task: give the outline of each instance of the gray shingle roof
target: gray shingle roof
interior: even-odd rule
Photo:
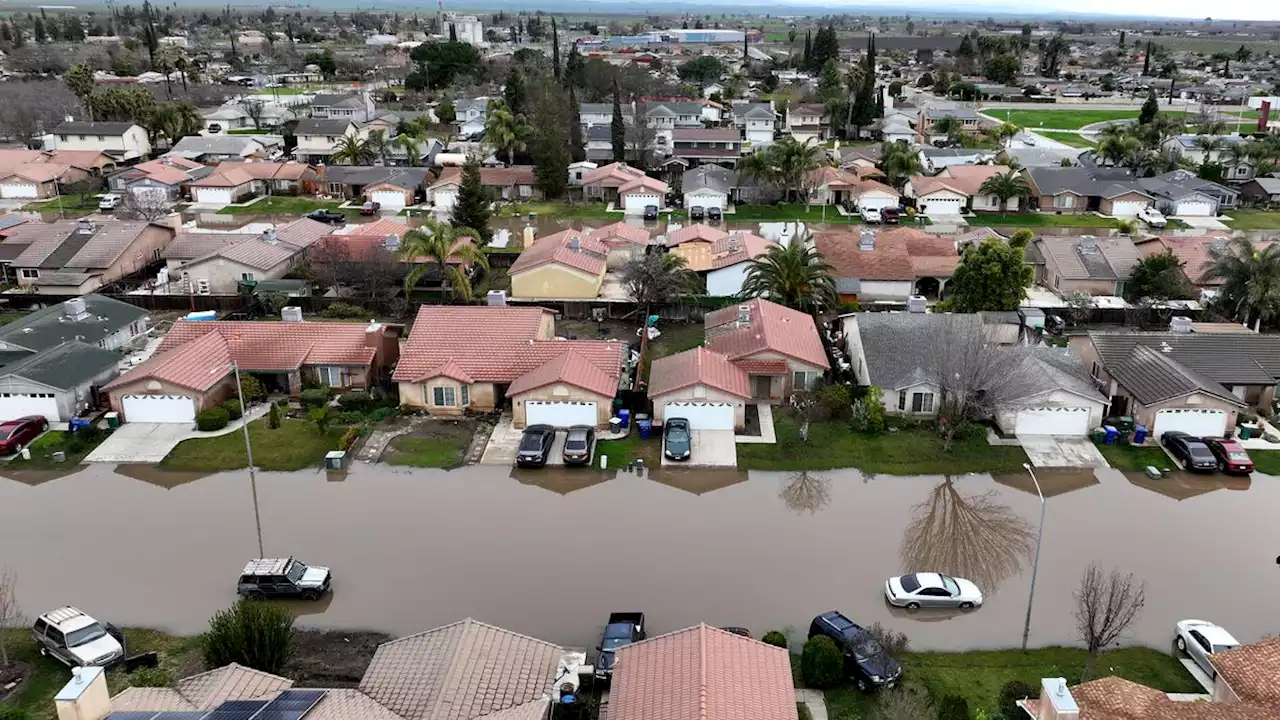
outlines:
[[[361,96],[353,94],[317,94],[312,100],[311,105],[314,107],[329,107],[360,108],[364,108],[364,100]]]
[[[76,321],[64,316],[64,305],[55,305],[38,310],[12,323],[0,327],[0,341],[8,345],[35,351],[43,350],[78,338],[87,344],[94,344],[147,315],[146,311],[136,306],[100,295],[92,294],[83,297],[88,317]]]
[[[1066,191],[1082,196],[1114,197],[1127,192],[1136,192],[1148,194],[1128,170],[1116,169],[1074,167],[1070,168],[1055,167],[1030,167],[1026,169],[1034,187],[1042,195],[1056,195]]]
[[[714,165],[703,165],[685,172],[682,176],[682,189],[686,193],[705,188],[709,188],[720,192],[729,193],[734,184],[735,176],[734,172],[725,168]]]
[[[335,136],[345,134],[349,125],[354,124],[348,119],[322,119],[308,118],[299,121],[294,134],[298,136],[307,135],[320,135]]]
[[[54,347],[45,351],[31,354],[0,369],[0,377],[11,376],[21,378],[53,388],[65,390],[74,388],[112,369],[122,359],[120,353],[103,349],[83,342],[73,340]]]
[[[331,165],[325,168],[324,182],[334,182],[347,184],[366,185],[389,183],[402,187],[417,187],[423,185],[431,172],[425,168],[403,167],[349,166]]]
[[[1156,332],[1152,333],[1089,333],[1108,372],[1144,403],[1154,402],[1198,389],[1233,401],[1237,400],[1223,385],[1274,384],[1280,377],[1280,336],[1272,335],[1235,333],[1221,335],[1187,333]],[[1148,352],[1134,352],[1139,348],[1146,348]]]
[[[251,136],[237,135],[213,135],[209,136],[188,136],[181,139],[173,147],[168,154],[192,157],[207,154],[241,154],[247,150],[251,152],[266,149],[258,140]]]
[[[886,394],[922,382],[928,382],[932,371],[932,355],[938,335],[951,323],[957,323],[959,332],[970,332],[978,336],[982,331],[981,319],[976,315],[941,315],[918,313],[864,313],[856,316],[870,383],[882,388]]]
[[[1129,277],[1133,268],[1141,259],[1140,254],[1132,240],[1125,236],[1108,237],[1076,236],[1042,236],[1034,242],[1046,259],[1052,258],[1063,279],[1084,280],[1122,280]]]
[[[131,122],[103,122],[69,121],[59,125],[53,130],[53,134],[66,135],[75,134],[117,136],[122,135],[136,124]]]
[[[1176,200],[1199,193],[1217,198],[1226,196],[1237,195],[1238,191],[1218,183],[1198,178],[1194,174],[1184,170],[1175,170],[1165,174],[1149,178],[1141,178],[1137,182],[1153,196]]]

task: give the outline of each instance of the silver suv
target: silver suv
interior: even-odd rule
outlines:
[[[43,655],[51,655],[71,667],[108,666],[123,659],[126,652],[118,632],[73,607],[67,606],[43,614],[36,621],[32,630],[33,637]]]

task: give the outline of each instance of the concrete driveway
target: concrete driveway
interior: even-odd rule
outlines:
[[[1226,231],[1229,232],[1231,229],[1216,217],[1188,216],[1174,216],[1169,219],[1174,219],[1182,221],[1194,229],[1201,230]]]
[[[195,435],[194,426],[186,423],[125,423],[115,431],[85,458],[85,462],[130,463],[159,463],[181,442]]]
[[[503,413],[493,430],[480,461],[481,465],[503,465],[510,466],[514,464],[520,441],[522,435],[522,431],[513,427],[512,422],[512,416],[508,413]]]
[[[665,440],[662,465],[669,466],[732,467],[736,467],[737,460],[735,434],[733,430],[691,430],[690,459],[683,461],[672,461],[667,458],[665,452]]]
[[[1074,437],[1032,436],[1019,436],[1019,440],[1032,465],[1039,468],[1106,468],[1110,466],[1090,439]]]

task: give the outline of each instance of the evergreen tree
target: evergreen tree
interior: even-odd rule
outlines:
[[[615,76],[613,87],[613,101],[611,127],[611,140],[614,162],[624,162],[626,149],[625,132],[625,124],[621,106],[619,85]]]
[[[449,40],[452,44],[458,42],[457,37],[456,27],[454,23],[450,22],[449,25]]]
[[[811,54],[812,44],[811,33],[807,30],[806,32],[802,63],[802,67],[806,69],[810,69],[812,65],[811,62]]]
[[[552,54],[553,74],[556,79],[560,79],[561,75],[561,70],[559,44],[556,19],[555,21],[554,15],[551,20],[552,38]]]
[[[526,113],[525,100],[525,91],[523,78],[517,66],[512,65],[504,83],[503,94],[505,103],[513,115]]]
[[[43,21],[39,18],[35,18],[33,24],[33,35],[34,39],[38,44],[45,42],[47,36]]]
[[[816,71],[821,70],[830,60],[838,60],[839,54],[838,40],[834,26],[830,25],[825,28],[819,28],[810,50],[809,66]]]
[[[1144,57],[1142,75],[1145,76],[1149,75],[1150,67],[1150,61],[1153,48],[1152,42],[1148,41],[1146,45],[1146,52],[1144,53]]]
[[[490,212],[488,192],[481,183],[480,164],[478,157],[470,156],[464,164],[457,196],[450,218],[450,223],[455,226],[476,229],[481,235],[478,244],[485,245],[492,239],[492,233],[489,227]]]
[[[748,63],[749,59],[748,46],[747,34],[747,30],[744,26],[743,55],[743,60],[744,66]]]
[[[531,150],[534,168],[534,185],[548,199],[557,199],[564,196],[568,183],[568,167],[571,161],[569,130],[565,115],[567,100],[558,86],[549,86],[539,97],[536,112],[535,132]]]
[[[565,71],[566,82],[571,86],[576,87],[583,87],[585,78],[585,62],[578,50],[576,43],[574,43],[567,57]]]
[[[580,117],[580,108],[574,87],[569,84],[568,91],[568,106],[569,148],[572,162],[579,162],[585,160],[585,144]]]
[[[1149,91],[1148,96],[1141,109],[1138,121],[1138,125],[1147,125],[1154,121],[1157,116],[1159,109],[1157,97],[1154,89]]]
[[[1126,44],[1126,31],[1121,30],[1119,36],[1118,46],[1120,50],[1124,51]]]
[[[851,105],[849,123],[856,128],[855,139],[860,135],[861,129],[872,123],[877,116],[878,106],[876,95],[875,60],[875,46],[874,35],[869,35],[868,40],[867,53],[861,86],[855,92],[854,101]]]
[[[6,43],[6,45],[12,42],[12,34],[11,25],[6,22],[0,22],[0,42]]]

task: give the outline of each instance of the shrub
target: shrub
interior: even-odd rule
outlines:
[[[361,412],[367,409],[370,404],[371,400],[369,393],[357,390],[351,390],[341,395],[338,399],[339,405],[345,410]]]
[[[909,651],[909,641],[905,633],[897,632],[876,622],[867,629],[870,634],[890,657],[897,659]]]
[[[0,720],[27,720],[28,716],[24,708],[6,704],[0,706]]]
[[[854,402],[852,408],[853,426],[856,431],[869,434],[875,434],[881,432],[885,429],[885,408],[883,400],[883,391],[877,386],[869,386],[866,391],[864,397]]]
[[[373,411],[369,416],[369,420],[374,423],[380,422],[385,419],[397,415],[400,409],[396,407],[382,407]]]
[[[345,452],[351,448],[360,437],[360,427],[351,427],[344,433],[339,442],[338,449]]]
[[[840,650],[830,638],[823,636],[816,636],[805,642],[801,658],[801,676],[806,685],[811,688],[822,689],[833,687],[840,683],[844,676],[844,659]]]
[[[788,649],[789,645],[787,636],[782,631],[769,631],[763,636],[762,641],[766,644]]]
[[[938,720],[970,720],[967,700],[963,697],[956,695],[945,695],[938,706],[938,712],[937,716]]]
[[[212,431],[219,430],[226,427],[230,421],[230,417],[227,411],[224,407],[219,406],[211,408],[200,413],[197,417],[197,428],[202,431]]]
[[[357,411],[346,411],[338,414],[338,422],[342,424],[361,424],[364,420],[364,414]]]
[[[244,399],[251,402],[266,399],[267,393],[264,384],[256,377],[248,374],[241,374],[241,393]]]
[[[227,412],[229,420],[239,420],[243,415],[243,406],[241,402],[238,398],[231,398],[220,405]]]
[[[304,390],[300,393],[299,398],[303,407],[310,408],[318,408],[323,407],[328,403],[329,397],[329,391],[326,389],[318,388]]]
[[[331,304],[322,311],[321,315],[326,318],[335,319],[355,319],[368,317],[369,313],[366,309],[354,304],[339,301]]]
[[[322,435],[326,434],[330,423],[330,414],[327,407],[320,407],[309,409],[309,416],[311,420],[315,425],[319,434]]]
[[[823,405],[826,415],[831,418],[840,419],[848,418],[850,414],[852,401],[849,390],[845,386],[837,384],[830,384],[822,387],[819,391],[819,402]]]
[[[269,429],[278,429],[281,424],[281,412],[278,404],[272,402],[267,417],[267,425]]]
[[[136,670],[129,675],[129,685],[136,687],[167,687],[172,684],[172,675],[166,670],[159,667],[143,667]]]
[[[797,708],[798,720],[812,720],[812,715],[807,705],[801,702],[797,702]]]
[[[1015,718],[1023,711],[1017,706],[1017,701],[1027,698],[1038,698],[1038,690],[1022,680],[1012,680],[1002,685],[999,692],[999,711],[1004,718]]]
[[[293,613],[284,606],[254,600],[242,599],[229,609],[217,613],[210,621],[210,629],[202,636],[203,656],[207,667],[220,667],[234,662],[266,673],[281,674],[290,658],[294,648]]]

